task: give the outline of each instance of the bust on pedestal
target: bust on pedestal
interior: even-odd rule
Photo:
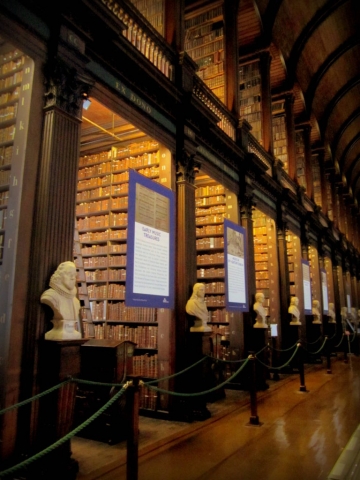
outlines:
[[[336,322],[336,315],[334,309],[334,303],[329,303],[328,317],[329,317],[328,323],[333,324],[337,323]]]
[[[312,323],[315,324],[322,324],[321,319],[320,306],[320,302],[317,300],[313,300],[312,305],[312,311],[313,319]]]
[[[76,265],[72,262],[68,261],[60,264],[55,272],[51,277],[50,282],[50,289],[46,290],[41,296],[41,303],[48,305],[52,308],[54,315],[52,320],[53,328],[49,331],[45,333],[45,339],[55,341],[61,340],[80,339],[82,334],[75,329],[75,324],[79,325],[79,319],[80,303],[76,295],[77,291],[76,286]]]
[[[205,295],[205,285],[202,283],[195,283],[193,287],[193,292],[190,298],[187,302],[186,307],[186,312],[190,315],[195,316],[194,326],[190,327],[190,332],[210,332],[212,331],[211,327],[207,324],[209,317],[208,310],[204,299]]]
[[[253,308],[257,315],[256,318],[256,322],[253,327],[254,328],[263,328],[267,329],[268,327],[267,323],[266,322],[266,313],[265,309],[263,305],[265,298],[264,294],[262,292],[258,292],[255,296],[255,302]]]
[[[290,304],[288,311],[291,315],[291,318],[290,325],[301,325],[300,318],[300,312],[298,308],[299,301],[298,297],[291,297]]]

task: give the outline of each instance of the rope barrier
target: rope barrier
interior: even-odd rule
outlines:
[[[156,382],[167,380],[175,377],[189,370],[202,362],[207,358],[209,358],[209,356],[206,356],[201,359],[188,367],[187,367],[179,372],[172,374],[168,376],[157,379],[147,382],[147,384],[158,383]]]
[[[48,394],[51,393],[56,390],[63,386],[72,381],[72,377],[63,382],[49,389],[30,398],[13,405],[0,410],[0,415],[2,415],[7,412],[20,407],[27,404]]]
[[[299,341],[299,339],[294,345],[289,348],[281,350],[282,349],[277,349],[273,347],[269,344],[268,345],[270,349],[278,352],[286,352],[291,350],[296,347]]]
[[[261,361],[260,359],[255,356],[256,360],[261,364],[267,368],[270,368],[276,370],[280,370],[285,367],[288,366],[295,356],[299,348],[299,344],[297,344],[294,352],[287,362],[284,365],[277,367],[270,366]]]
[[[124,383],[119,383],[121,384],[115,383],[109,383],[99,382],[88,380],[73,378],[72,381],[77,383],[84,384],[100,386],[109,387],[115,387],[122,388],[124,385]]]
[[[318,350],[315,352],[310,352],[303,347],[305,351],[308,351],[306,352],[312,355],[315,355],[321,352],[325,345],[328,339],[326,338],[325,338],[323,343],[319,350]]]
[[[318,339],[316,341],[312,342],[308,342],[305,340],[302,341],[308,345],[314,345],[319,342],[322,338],[321,334]]]
[[[211,356],[208,356],[208,358],[221,362],[228,363],[242,363],[247,360],[246,359],[234,360],[229,360],[215,357]]]
[[[334,348],[338,348],[341,344],[343,341],[345,336],[344,333],[343,333],[339,343],[338,344],[334,346]]]
[[[355,332],[354,330],[353,334],[352,338],[353,337],[350,341],[351,343],[355,340],[356,336],[356,330]]]
[[[23,461],[16,465],[5,470],[0,472],[0,478],[4,478],[4,477],[14,473],[36,461],[65,443],[102,414],[105,410],[118,400],[123,394],[131,383],[132,382],[127,382],[120,391],[116,393],[113,397],[96,412],[84,422],[60,439],[36,454]]]
[[[225,385],[231,381],[244,369],[248,362],[250,358],[247,358],[242,366],[232,375],[225,381],[210,389],[201,392],[187,393],[178,392],[174,392],[157,387],[153,386],[150,382],[141,382],[142,385],[146,386],[152,390],[161,393],[184,397],[192,397],[204,395],[211,393],[221,388]]]

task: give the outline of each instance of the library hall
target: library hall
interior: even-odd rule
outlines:
[[[18,0],[0,0],[0,480],[255,480],[360,480],[360,0]]]

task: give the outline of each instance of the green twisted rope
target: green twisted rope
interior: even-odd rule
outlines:
[[[213,392],[221,388],[232,380],[244,369],[250,359],[248,358],[240,368],[230,377],[225,381],[215,387],[212,388],[205,391],[192,393],[188,393],[174,392],[159,388],[152,385],[151,382],[144,382],[141,384],[152,390],[160,393],[169,394],[174,396],[187,397],[194,397],[208,394]]]
[[[343,341],[345,336],[344,333],[343,333],[339,343],[338,344],[334,346],[334,348],[338,348],[341,344]]]
[[[234,360],[228,360],[220,358],[212,357],[214,356],[209,356],[210,359],[221,362],[228,363],[242,363],[247,360],[246,359]]]
[[[314,345],[320,341],[322,337],[321,334],[318,339],[316,341],[312,342],[307,342],[305,339],[304,342],[305,343],[308,345]]]
[[[147,384],[149,384],[156,383],[160,381],[164,381],[175,377],[191,369],[202,362],[206,359],[210,357],[206,356],[204,357],[193,364],[187,367],[179,372],[169,375],[165,377],[160,378],[147,382]]]
[[[116,387],[121,388],[125,385],[123,383],[117,384],[119,383],[109,383],[99,382],[75,378],[72,380],[77,383],[84,384],[100,386],[111,387]]]
[[[18,471],[24,467],[29,465],[57,448],[69,440],[84,428],[97,418],[108,408],[120,398],[126,390],[129,385],[129,382],[124,385],[122,389],[118,392],[105,404],[96,412],[84,422],[60,439],[41,451],[31,457],[8,469],[0,472],[0,478],[2,478]]]
[[[48,394],[51,393],[56,390],[63,386],[72,381],[72,378],[70,378],[57,385],[52,387],[49,389],[34,396],[30,398],[13,405],[0,410],[0,415],[2,415],[7,412],[20,407],[27,404]]]
[[[310,352],[304,348],[309,354],[314,355],[315,355],[321,352],[324,347],[326,342],[327,342],[328,339],[326,337],[322,345],[319,350],[318,350],[314,352]]]
[[[282,349],[277,349],[275,348],[270,345],[269,346],[270,349],[278,352],[287,352],[291,350],[296,347],[299,341],[299,339],[294,345],[289,348],[281,350]]]
[[[356,336],[356,331],[353,332],[353,337],[350,341],[351,343],[355,340]]]
[[[296,355],[299,348],[299,344],[297,344],[294,352],[287,362],[281,366],[277,367],[270,366],[261,361],[259,358],[255,357],[258,362],[267,368],[270,368],[276,370],[280,370],[285,367],[288,366],[295,356]]]

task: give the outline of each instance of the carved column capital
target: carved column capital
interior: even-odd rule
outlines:
[[[255,202],[252,194],[244,193],[241,198],[240,201],[240,207],[241,217],[251,219],[252,217],[252,213],[253,209],[255,206]]]
[[[56,58],[50,61],[46,64],[44,69],[46,90],[45,95],[45,109],[56,107],[73,116],[80,117],[81,111],[82,101],[88,97],[93,82],[88,78],[78,73],[75,68],[71,67],[64,62]]]
[[[195,158],[195,154],[190,154],[183,149],[181,156],[177,161],[176,166],[176,173],[178,182],[187,182],[194,185],[196,173],[198,172],[201,165]]]

